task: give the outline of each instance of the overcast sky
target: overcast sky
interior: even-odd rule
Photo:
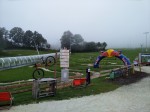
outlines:
[[[144,44],[142,45],[145,46],[146,40],[146,35],[144,35],[144,32],[150,32],[150,0],[0,0],[0,27],[5,27],[8,31],[14,27],[21,27],[24,31],[28,30],[37,31],[42,34],[44,38],[46,38],[51,45],[56,46],[60,43],[60,39],[64,31],[70,30],[74,34],[81,34],[85,41],[103,42],[105,41],[108,45],[109,48],[120,47],[140,47],[140,44]],[[150,34],[148,34],[148,46],[150,46]]]

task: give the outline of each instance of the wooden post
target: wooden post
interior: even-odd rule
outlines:
[[[35,80],[33,81],[32,92],[32,97],[35,99],[39,98],[38,97],[38,92],[39,88],[38,90],[39,86],[37,82],[37,80]]]
[[[141,62],[139,65],[139,70],[141,73]]]
[[[126,70],[127,70],[126,76],[128,76],[129,75],[128,66],[126,66]]]
[[[132,70],[133,68],[132,73],[135,74],[134,65],[133,63],[132,68]]]

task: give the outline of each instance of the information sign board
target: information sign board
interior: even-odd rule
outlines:
[[[60,67],[68,68],[69,66],[69,50],[65,49],[61,49],[63,50],[60,50]]]

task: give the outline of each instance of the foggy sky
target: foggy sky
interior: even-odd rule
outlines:
[[[21,27],[24,31],[29,30],[33,31],[37,31],[42,34],[44,38],[46,38],[51,45],[59,47],[60,41],[61,35],[62,37],[64,31],[70,30],[74,34],[81,34],[85,41],[103,42],[107,43],[109,48],[120,47],[125,47],[127,48],[132,47],[132,48],[136,47],[140,47],[141,43],[145,47],[146,40],[146,36],[143,32],[150,32],[150,0],[0,0],[0,27],[5,27],[8,31],[14,27]],[[148,47],[150,47],[150,34],[148,34]]]

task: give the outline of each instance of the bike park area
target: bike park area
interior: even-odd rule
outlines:
[[[43,68],[54,66],[57,62],[56,61],[57,56],[59,57],[56,53],[54,56],[48,56],[48,55],[42,59],[38,57],[35,57],[39,60],[37,62],[33,62],[31,60],[32,58],[26,59],[28,58],[23,58],[26,60],[24,61],[22,60],[18,61],[17,62],[17,58],[14,57],[14,61],[15,59],[16,61],[11,62],[14,64],[8,64],[8,60],[7,63],[7,65],[19,66],[16,64],[18,63],[19,64],[27,62],[32,62],[32,64],[34,63],[35,68],[36,68],[33,72],[33,80],[27,83],[23,81],[19,82],[20,83],[16,82],[11,83],[1,86],[2,91],[8,90],[14,88],[23,87],[21,86],[25,86],[29,89],[22,89],[14,92],[14,94],[19,94],[17,93],[23,92],[32,91],[32,95],[34,99],[42,98],[45,97],[49,96],[53,96],[57,97],[57,93],[56,90],[62,88],[70,87],[70,86],[74,88],[81,88],[88,87],[87,81],[87,74],[89,74],[91,79],[89,80],[91,80],[94,78],[103,77],[104,75],[108,76],[105,78],[109,79],[114,80],[120,77],[127,77],[135,73],[134,69],[141,72],[142,70],[141,66],[138,62],[139,66],[135,68],[135,67],[126,56],[122,54],[122,51],[118,51],[111,49],[107,49],[109,50],[100,53],[96,60],[93,64],[93,68],[99,68],[103,65],[101,65],[101,61],[106,58],[110,58],[115,57],[122,61],[124,65],[125,66],[121,67],[111,70],[113,69],[108,70],[107,73],[108,74],[100,74],[102,73],[97,74],[89,69],[87,67],[86,76],[85,76],[82,77],[81,74],[70,77],[69,75],[68,59],[68,57],[66,62],[66,56],[70,57],[69,56],[68,54],[66,55],[63,51],[63,55],[62,57],[60,52],[60,59],[61,57],[63,62],[62,66],[64,66],[61,73],[61,77],[56,79],[54,78],[45,78],[44,76],[44,72],[45,72]],[[44,89],[39,87],[45,85]],[[32,90],[31,88],[28,88],[28,86],[32,86]],[[6,65],[4,62],[2,66]],[[144,54],[145,55],[140,55],[141,57],[146,55]],[[13,68],[14,67],[10,68],[13,69]],[[142,57],[141,60],[143,59]],[[45,92],[40,92],[43,91]],[[70,79],[71,77],[71,81]]]

